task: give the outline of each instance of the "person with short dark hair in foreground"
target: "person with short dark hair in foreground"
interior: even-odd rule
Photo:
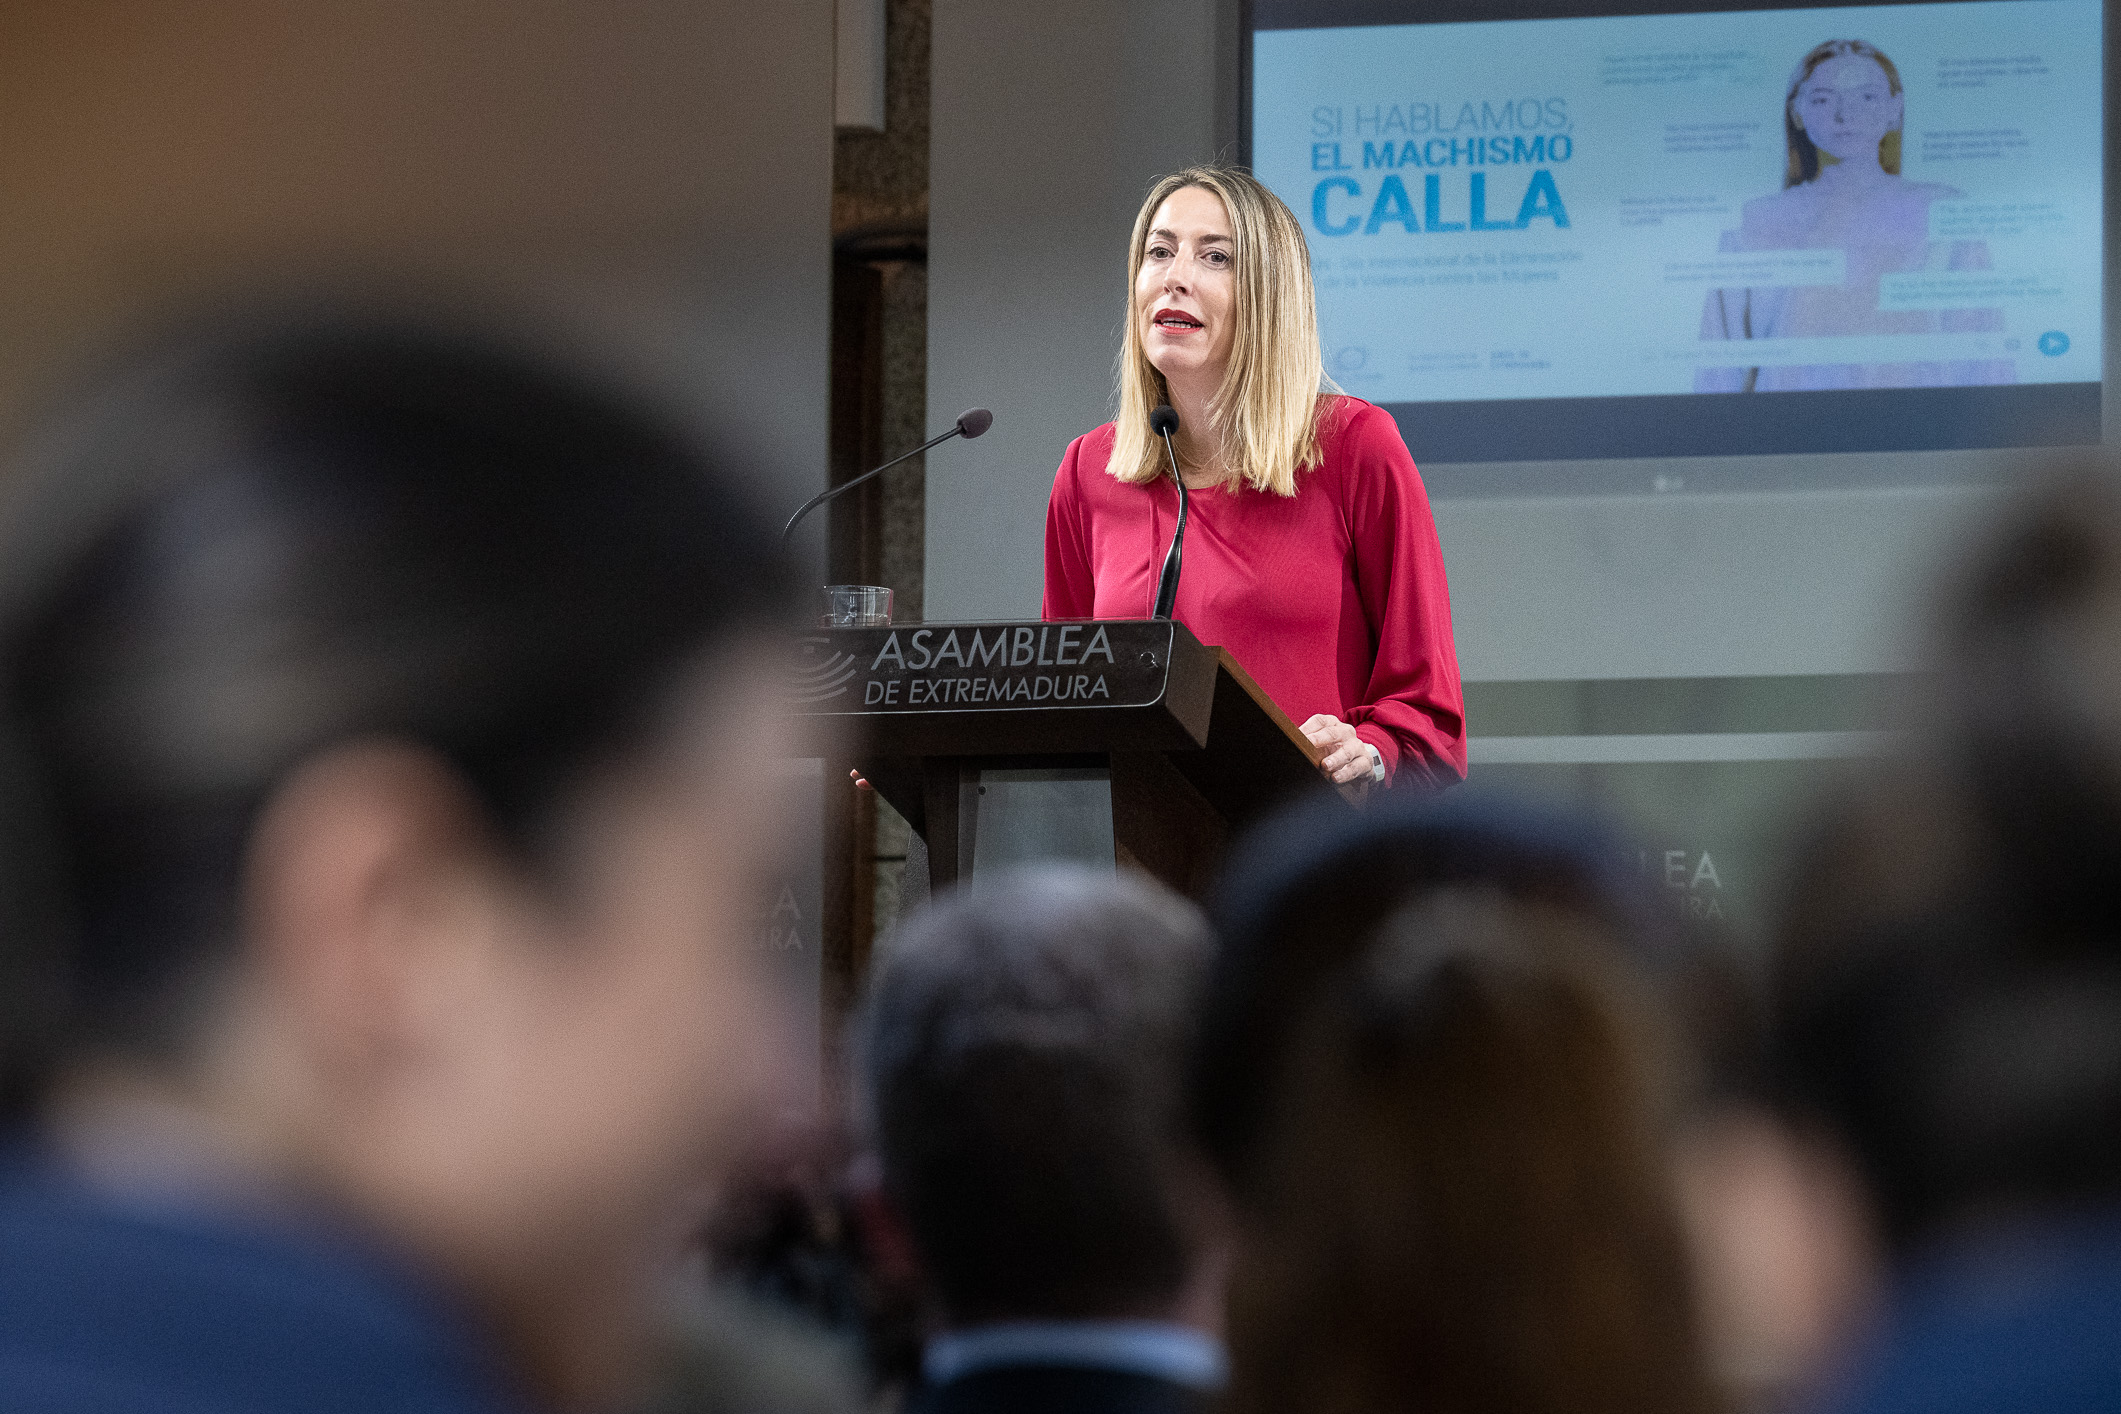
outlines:
[[[775,704],[772,648],[790,582],[772,540],[705,458],[657,418],[530,355],[392,323],[298,318],[188,339],[112,378],[35,443],[0,564],[0,1073],[11,1109],[0,1155],[0,1408],[128,1414],[609,1409],[639,1397],[664,1269],[753,1108],[785,1084],[778,996],[750,938],[760,884],[787,840],[772,760],[800,752]]]
[[[1223,1246],[1201,1213],[1183,1201],[1179,1136],[1182,1067],[1211,944],[1192,906],[1145,881],[1050,867],[980,882],[907,922],[882,958],[859,1036],[859,1078],[888,1197],[908,1228],[941,1307],[945,1330],[928,1344],[914,1408],[936,1414],[982,1411],[1185,1411],[1205,1408],[1224,1371],[1218,1340]]]

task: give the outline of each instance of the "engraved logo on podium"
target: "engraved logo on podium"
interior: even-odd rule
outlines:
[[[853,654],[835,650],[830,639],[806,638],[798,643],[798,660],[784,686],[793,704],[803,705],[822,704],[846,695],[850,684],[860,671],[859,661]]]

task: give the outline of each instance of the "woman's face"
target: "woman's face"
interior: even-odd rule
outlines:
[[[1840,55],[1821,63],[1799,86],[1791,106],[1794,115],[1818,150],[1840,161],[1875,156],[1882,137],[1901,126],[1904,109],[1903,96],[1894,93],[1888,77],[1878,63],[1863,55]]]
[[[1232,229],[1222,200],[1206,188],[1187,187],[1174,192],[1158,208],[1151,221],[1134,290],[1134,313],[1139,337],[1150,363],[1169,381],[1207,386],[1212,392],[1228,366],[1234,342],[1235,273]]]

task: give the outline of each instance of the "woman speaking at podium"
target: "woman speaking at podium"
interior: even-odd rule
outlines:
[[[1047,517],[1043,615],[1048,619],[1148,617],[1181,506],[1170,455],[1191,496],[1173,615],[1204,642],[1225,647],[1324,754],[1322,769],[1336,783],[1412,781],[1439,788],[1464,778],[1465,730],[1445,571],[1424,486],[1393,419],[1379,407],[1340,393],[1323,375],[1308,251],[1298,221],[1275,195],[1242,171],[1189,167],[1157,182],[1138,214],[1128,255],[1129,307],[1120,362],[1118,419],[1073,440],[1057,472]],[[1178,413],[1169,453],[1150,422],[1160,404]]]

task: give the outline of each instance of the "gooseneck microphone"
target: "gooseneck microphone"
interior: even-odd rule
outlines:
[[[1181,571],[1183,543],[1188,514],[1188,492],[1176,459],[1172,438],[1179,426],[1179,416],[1170,405],[1160,405],[1153,409],[1149,417],[1150,430],[1163,439],[1179,501],[1179,509],[1174,533],[1161,570],[1152,613],[1154,619],[1171,618]]]
[[[1170,619],[1172,606],[1179,597],[1179,563],[1186,558],[1186,477],[1179,476],[1179,455],[1171,443],[1171,435],[1179,429],[1179,416],[1169,403],[1163,403],[1150,414],[1150,429],[1164,440],[1164,456],[1171,458],[1171,482],[1179,488],[1179,523],[1171,535],[1171,549],[1164,551],[1164,571],[1156,581],[1156,606],[1150,615],[1153,619]]]
[[[790,517],[781,534],[781,543],[785,546],[797,526],[811,511],[868,481],[879,474],[952,438],[961,436],[968,440],[977,438],[991,427],[994,415],[987,408],[971,408],[962,413],[950,429],[915,448],[856,477],[832,487],[807,501]]]

